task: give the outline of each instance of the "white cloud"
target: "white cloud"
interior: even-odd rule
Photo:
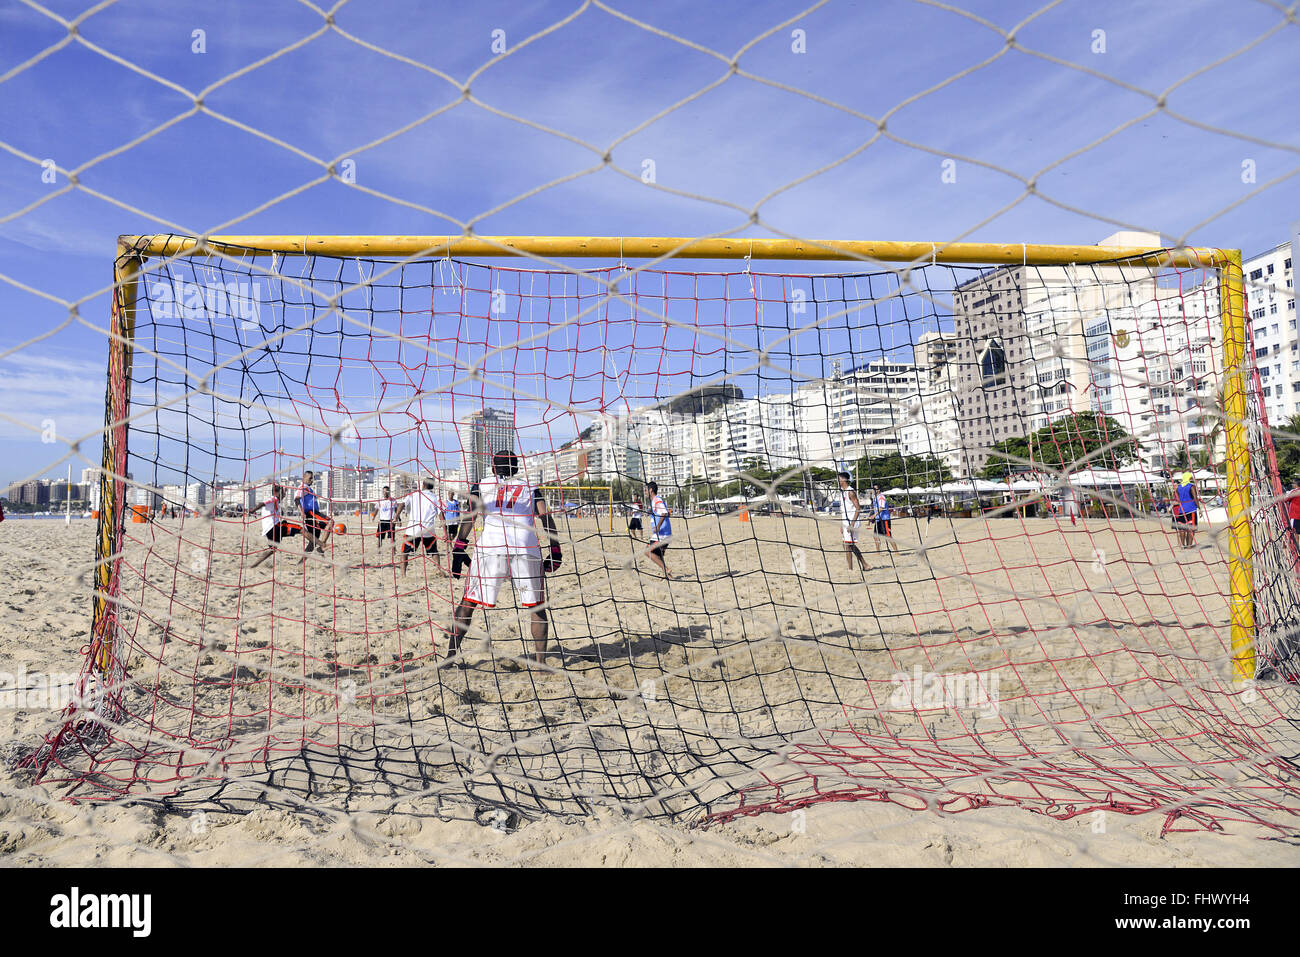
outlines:
[[[0,360],[0,407],[6,415],[22,424],[0,419],[0,438],[40,444],[46,421],[52,421],[61,442],[47,446],[53,459],[67,450],[61,441],[75,439],[103,427],[105,383],[106,379],[103,363],[63,356],[21,353]]]

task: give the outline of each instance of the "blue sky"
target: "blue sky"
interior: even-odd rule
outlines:
[[[1300,28],[1291,24],[1232,58],[1282,20],[1266,3],[1177,3],[1021,3],[966,3],[969,16],[914,2],[827,3],[782,27],[741,55],[740,68],[771,82],[727,75],[726,57],[804,8],[784,3],[614,3],[610,7],[724,55],[722,60],[578,3],[352,2],[335,14],[341,30],[432,70],[384,57],[330,31],[204,94],[205,107],[322,161],[352,158],[361,191],[332,180],[297,191],[324,172],[312,159],[209,115],[190,115],[79,174],[82,186],[20,213],[68,184],[42,182],[40,159],[72,170],[191,111],[191,98],[74,41],[0,83],[0,308],[0,481],[64,471],[65,442],[42,443],[42,424],[53,419],[60,439],[81,437],[103,421],[108,284],[116,235],[165,232],[441,234],[472,220],[478,233],[631,235],[790,234],[818,238],[1096,242],[1123,224],[1193,243],[1261,251],[1287,239],[1300,215],[1299,77]],[[296,2],[151,3],[121,0],[79,26],[85,40],[193,94],[324,28],[320,14]],[[0,77],[67,36],[67,29],[22,3],[0,0]],[[462,82],[491,59],[494,29],[516,50],[473,80],[475,98],[591,145],[521,125],[468,102],[436,70]],[[874,140],[849,161],[769,198],[758,210],[765,227],[745,228],[756,202]],[[513,203],[542,184],[594,167],[611,143],[613,161],[631,175],[605,168]],[[977,17],[1016,34],[1017,45],[1108,75],[1114,83],[1015,49]],[[1152,111],[1153,100],[1123,85],[1158,93],[1227,56],[1169,92],[1167,107],[1202,127]],[[719,81],[720,85],[625,138],[661,111]],[[377,146],[367,145],[448,105],[448,110]],[[571,22],[521,49],[524,39],[580,10]],[[88,5],[50,1],[48,10],[71,19]],[[644,159],[654,160],[658,190],[638,180]],[[957,155],[957,182],[942,182],[942,158]],[[889,139],[855,113],[888,118]],[[1036,197],[1015,177],[983,164],[1037,179]],[[793,29],[805,31],[807,53],[792,52]],[[206,53],[191,52],[195,29],[206,30]],[[91,438],[80,453],[97,463],[99,442]],[[992,58],[991,62],[935,91],[928,90]],[[1254,163],[1256,184],[1241,181],[1246,161]],[[1092,53],[1097,30],[1105,31],[1105,53]],[[1133,120],[1110,139],[1052,167]],[[1290,177],[1253,197],[1261,183]]]

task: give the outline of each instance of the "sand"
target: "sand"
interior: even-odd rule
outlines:
[[[121,609],[128,680],[120,735],[142,745],[141,753],[109,749],[108,782],[133,766],[143,775],[120,795],[82,785],[72,793],[97,800],[69,803],[66,781],[87,762],[65,750],[39,786],[21,763],[62,722],[59,707],[33,697],[1,707],[0,853],[8,864],[317,864],[770,865],[1294,865],[1300,801],[1275,755],[1296,753],[1296,689],[1261,685],[1248,702],[1231,679],[1224,552],[1211,533],[1187,553],[1156,523],[1058,525],[1054,520],[895,522],[899,556],[865,550],[870,572],[847,569],[836,521],[735,515],[679,520],[668,559],[679,579],[669,584],[640,559],[626,534],[585,518],[565,523],[566,562],[550,582],[555,654],[544,671],[519,668],[528,622],[507,585],[499,607],[477,618],[464,672],[440,664],[454,587],[422,559],[404,580],[353,518],[328,555],[300,563],[299,543],[256,570],[247,565],[261,545],[253,528],[192,518],[128,526]],[[8,520],[0,526],[0,598],[8,607],[0,671],[15,675],[76,674],[89,639],[92,521]],[[979,675],[985,684],[956,684],[966,701],[898,703],[899,674]],[[742,787],[748,803],[778,801],[793,812],[730,817]],[[827,793],[889,800],[802,802]],[[1163,835],[1169,809],[1186,805],[1186,814]],[[1109,794],[1116,810],[1094,809]]]

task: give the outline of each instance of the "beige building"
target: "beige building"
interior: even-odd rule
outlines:
[[[918,337],[914,350],[918,394],[902,410],[905,423],[900,431],[901,453],[906,456],[932,456],[943,462],[954,475],[965,475],[968,470],[962,445],[956,406],[958,363],[961,347],[955,332],[940,332],[930,331]]]
[[[1143,304],[1161,297],[1154,270],[1141,266],[1100,265],[1012,266],[991,270],[954,290],[954,324],[958,347],[955,359],[956,406],[962,456],[972,474],[983,470],[991,447],[1010,438],[1024,436],[1074,412],[1107,410],[1107,391],[1111,386],[1106,363],[1113,341],[1135,337]],[[1100,245],[1160,247],[1162,239],[1154,234],[1122,232],[1103,239]]]

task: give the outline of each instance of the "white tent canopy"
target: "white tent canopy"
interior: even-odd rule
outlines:
[[[1121,484],[1121,479],[1118,473],[1112,470],[1092,469],[1085,469],[1071,474],[1067,477],[1069,484],[1084,487],[1114,486]]]
[[[941,491],[946,494],[963,494],[986,493],[1006,491],[1007,487],[1005,483],[997,482],[981,479],[976,479],[973,481],[967,480],[945,483],[936,491]]]
[[[1159,473],[1151,471],[1138,464],[1130,464],[1118,470],[1123,484],[1160,484],[1167,480]]]
[[[1087,469],[1072,473],[1067,477],[1070,484],[1084,487],[1161,485],[1166,481],[1162,476],[1135,465],[1123,467],[1119,470]]]

